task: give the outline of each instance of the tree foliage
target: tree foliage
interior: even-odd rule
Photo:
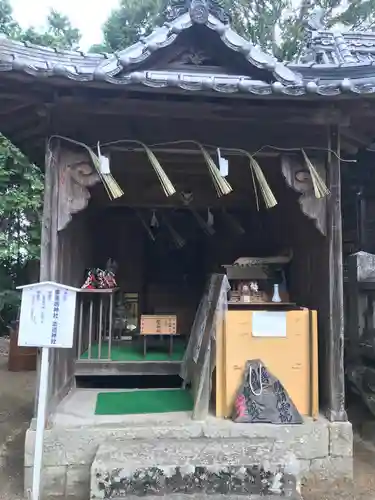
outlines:
[[[35,259],[39,259],[40,245],[40,220],[42,205],[43,183],[43,173],[37,166],[33,164],[5,137],[0,132],[0,334],[4,333],[8,324],[16,316],[19,302],[19,294],[15,292],[15,287],[20,284],[24,284],[28,278],[26,275],[27,263]],[[73,27],[67,17],[53,10],[49,14],[45,31],[40,31],[32,27],[23,30],[13,17],[11,6],[8,0],[0,0],[0,32],[16,40],[28,42],[56,48],[77,48],[80,40],[80,32]]]
[[[23,30],[17,21],[13,17],[12,7],[9,0],[0,0],[0,33],[4,34],[13,39],[50,47],[71,49],[78,48],[81,37],[79,30],[73,27],[68,17],[52,9],[49,14],[46,21],[46,28],[42,31],[32,27]]]
[[[42,173],[38,167],[30,163],[26,157],[8,140],[0,133],[0,331],[4,329],[14,316],[19,298],[15,290],[16,285],[23,284],[25,265],[29,259],[39,259],[40,235],[40,217],[42,205],[43,181]]]
[[[49,14],[47,20],[47,28],[45,31],[41,32],[32,27],[29,28],[24,31],[20,31],[17,37],[19,40],[31,42],[40,45],[56,48],[74,49],[78,48],[81,36],[79,30],[72,27],[68,17],[52,9]]]
[[[375,22],[375,0],[235,0],[221,0],[222,4],[231,15],[233,27],[242,35],[268,52],[283,60],[291,60],[297,56],[300,50],[303,37],[303,21],[317,8],[322,8],[326,13],[327,26],[344,25],[345,29],[372,29]],[[120,0],[119,8],[113,11],[103,28],[105,43],[102,47],[114,51],[124,48],[137,41],[139,36],[149,34],[156,25],[162,24],[165,20],[165,13],[168,0]]]
[[[38,258],[40,235],[40,213],[43,190],[43,175],[39,168],[33,164],[8,140],[0,133],[0,261],[10,262],[14,261],[21,262],[26,258]]]

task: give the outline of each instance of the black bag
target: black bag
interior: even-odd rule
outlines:
[[[301,424],[303,420],[297,409],[281,383],[263,364],[261,360],[249,360],[246,364],[243,382],[235,400],[234,409],[232,418],[235,422],[242,423],[262,423],[285,424]]]

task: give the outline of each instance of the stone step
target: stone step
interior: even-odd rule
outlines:
[[[137,441],[131,440],[104,444],[99,447],[91,467],[91,500],[159,495],[184,494],[192,495],[201,494],[210,496],[217,494],[249,495],[274,496],[298,497],[299,485],[299,465],[295,455],[273,446],[263,446],[257,441],[238,439],[211,439],[200,438],[188,440],[175,440],[165,439]]]
[[[196,494],[169,494],[167,498],[170,500],[244,500],[244,495],[232,495],[234,494],[226,495],[217,495],[213,494],[209,495],[200,493]],[[245,498],[248,500],[274,500],[286,498],[280,495],[247,495]],[[116,500],[139,500],[139,496],[129,495],[131,496],[116,497]],[[161,500],[163,497],[159,495],[155,496],[147,496],[147,500]],[[298,495],[295,497],[290,499],[302,500],[302,496]],[[69,500],[74,500],[72,499],[66,499]]]

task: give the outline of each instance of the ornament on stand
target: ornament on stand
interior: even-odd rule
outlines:
[[[81,289],[109,289],[116,288],[117,284],[115,276],[115,269],[117,269],[117,264],[110,259],[107,263],[107,268],[104,270],[97,268],[91,269],[88,271],[86,279]]]
[[[81,288],[84,289],[94,289],[98,288],[95,274],[94,270],[89,270],[87,274],[86,280]]]

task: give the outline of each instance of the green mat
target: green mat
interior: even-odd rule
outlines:
[[[190,392],[180,389],[175,390],[139,390],[124,392],[102,392],[98,394],[95,411],[95,415],[119,415],[134,414],[157,413],[188,411],[193,410],[193,400]]]
[[[180,342],[175,342],[173,348],[173,352],[171,356],[169,356],[168,347],[164,350],[153,350],[149,349],[145,357],[141,346],[133,345],[130,343],[117,345],[112,344],[111,351],[111,361],[181,361],[183,358],[185,350],[185,345]],[[104,360],[108,359],[108,344],[103,342],[101,349],[101,355],[99,358],[99,349],[97,344],[92,345],[91,350],[91,359],[98,360]],[[81,355],[80,359],[88,359],[88,351],[87,351]]]

